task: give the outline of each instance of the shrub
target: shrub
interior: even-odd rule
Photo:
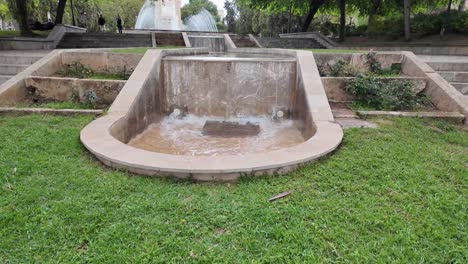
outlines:
[[[400,75],[402,70],[402,68],[401,64],[397,63],[392,64],[389,68],[382,68],[382,67],[381,63],[377,60],[376,54],[378,53],[374,52],[370,52],[366,55],[367,63],[369,66],[369,71],[373,74],[380,76],[385,76]]]
[[[405,80],[390,80],[380,79],[373,76],[359,75],[358,77],[347,82],[346,90],[357,98],[357,102],[365,106],[371,107],[380,110],[412,110],[423,103],[422,97],[414,93],[414,85],[412,82]]]
[[[330,76],[335,77],[354,77],[358,75],[358,70],[352,66],[352,65],[345,61],[341,59],[334,64],[330,66]]]
[[[392,39],[397,38],[403,33],[404,25],[404,20],[402,16],[391,17],[387,18],[382,16],[374,16],[374,17],[371,23],[367,28],[367,32],[370,37],[379,36],[385,36]]]
[[[440,15],[438,14],[423,14],[419,13],[414,16],[412,23],[412,31],[417,32],[423,34],[438,34],[440,31],[444,21]]]
[[[60,76],[70,77],[75,78],[83,79],[88,77],[94,74],[93,70],[79,62],[74,62],[71,64],[65,65],[65,67],[57,72]]]
[[[99,99],[95,92],[93,91],[87,91],[85,94],[85,98],[84,103],[87,107],[92,108],[96,108],[97,102]]]

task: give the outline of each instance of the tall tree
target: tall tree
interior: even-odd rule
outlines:
[[[345,37],[346,23],[346,0],[339,0],[340,8],[340,30],[339,37],[340,41],[344,41]]]
[[[382,1],[384,0],[372,0],[372,4],[369,12],[368,21],[368,25],[370,25],[371,24],[374,17],[376,15],[382,4]]]
[[[274,14],[281,13],[290,10],[293,15],[304,15],[305,17],[302,24],[302,31],[307,31],[310,25],[320,8],[331,0],[295,0],[291,1],[279,0],[237,0],[241,3],[246,6]]]
[[[2,24],[1,27],[4,31],[6,28],[6,20],[10,19],[11,17],[11,13],[7,2],[5,1],[7,0],[0,0],[0,19],[2,20]]]
[[[310,0],[310,4],[308,13],[302,26],[302,31],[305,32],[307,31],[313,19],[317,13],[320,8],[321,7],[329,0]]]
[[[411,38],[411,27],[410,23],[411,5],[411,1],[409,0],[404,0],[404,32],[405,38],[408,42]]]
[[[17,21],[18,23],[20,28],[21,36],[26,36],[26,37],[34,35],[30,28],[28,21],[28,1],[26,0],[8,0],[8,5],[9,3],[10,10],[12,10],[13,16]]]
[[[236,9],[235,5],[232,1],[226,0],[224,3],[224,7],[226,11],[225,22],[227,26],[227,31],[230,32],[235,32],[236,28]]]
[[[67,0],[59,0],[57,10],[55,22],[55,24],[63,24],[63,17],[65,10]]]
[[[465,11],[466,7],[468,1],[466,0],[462,0],[459,5],[458,11],[459,10],[461,12]]]

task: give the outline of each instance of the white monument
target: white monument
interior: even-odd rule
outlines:
[[[142,29],[165,30],[182,30],[183,26],[181,18],[181,0],[146,0],[145,3],[141,9],[136,22],[135,29]]]

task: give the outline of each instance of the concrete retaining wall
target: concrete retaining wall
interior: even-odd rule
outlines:
[[[308,49],[306,48],[313,49],[318,49],[325,48],[315,40],[313,39],[288,38],[272,38],[260,37],[256,37],[256,39],[259,43],[262,46],[266,48],[272,48],[295,49]]]
[[[47,64],[33,72],[32,76],[51,76],[66,65],[72,64],[78,62],[90,68],[96,72],[117,73],[121,73],[124,71],[127,73],[131,73],[137,66],[143,55],[141,54],[126,54],[102,52],[76,51],[72,51],[68,52],[65,52],[56,58],[49,60]]]
[[[104,108],[111,105],[127,81],[111,80],[98,80],[84,79],[68,78],[46,77],[30,77],[25,80],[25,87],[28,92],[27,101],[40,103],[52,101],[71,101],[86,102],[87,100],[86,96],[88,92],[93,92],[97,95],[96,107],[100,108]]]

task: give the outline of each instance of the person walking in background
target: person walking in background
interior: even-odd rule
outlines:
[[[123,22],[120,16],[121,15],[118,15],[117,20],[117,25],[118,31],[121,35],[123,31]]]
[[[105,31],[105,24],[106,22],[102,14],[102,12],[99,16],[98,20],[98,24],[100,28],[101,33],[102,32]]]

